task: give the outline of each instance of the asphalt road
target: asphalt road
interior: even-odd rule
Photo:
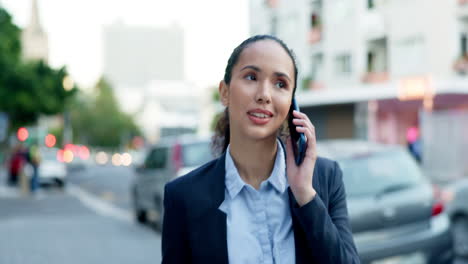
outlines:
[[[131,181],[134,176],[134,172],[132,167],[117,167],[109,165],[101,166],[93,165],[84,170],[72,171],[69,175],[69,182],[104,200],[109,202],[118,207],[129,211],[132,209],[129,189]]]
[[[78,176],[70,175],[70,185],[63,191],[53,188],[44,189],[38,196],[23,196],[17,189],[4,186],[4,175],[0,172],[0,263],[17,264],[40,264],[85,263],[90,264],[115,263],[161,263],[161,239],[159,234],[150,229],[135,223],[129,209],[128,192],[128,181],[131,176],[128,169],[109,167],[90,168]]]

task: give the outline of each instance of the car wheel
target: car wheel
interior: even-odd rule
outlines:
[[[163,203],[162,199],[158,197],[155,197],[155,209],[159,216],[155,223],[155,226],[158,231],[162,231],[163,221],[164,206]]]
[[[65,181],[61,179],[56,179],[56,184],[59,188],[63,189],[65,186]]]
[[[452,227],[452,231],[454,242],[454,252],[456,257],[461,258],[468,258],[468,218],[466,217],[457,217],[453,222]]]
[[[142,210],[139,210],[135,209],[135,217],[138,222],[142,224],[148,223],[147,222],[147,215],[146,211]]]
[[[147,223],[148,220],[147,213],[145,210],[139,209],[136,190],[137,189],[133,188],[132,195],[133,204],[134,212],[134,216],[137,222],[143,224]]]

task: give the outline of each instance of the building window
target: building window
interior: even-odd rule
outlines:
[[[321,73],[323,61],[323,54],[314,54],[316,55],[312,56],[311,73],[311,78],[314,80],[316,80],[320,78],[321,77]]]
[[[349,75],[352,71],[351,60],[351,55],[347,54],[343,54],[335,57],[335,68],[336,74],[341,76],[345,76]]]
[[[462,55],[466,54],[468,50],[467,35],[466,33],[465,33],[461,35],[461,43],[460,41],[461,47],[461,53]]]
[[[367,54],[367,72],[373,72],[375,68],[375,54],[373,52],[369,51]]]
[[[319,16],[316,14],[312,14],[311,17],[311,27],[314,28],[320,25]]]

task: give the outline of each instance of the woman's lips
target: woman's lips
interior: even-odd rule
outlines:
[[[264,125],[268,123],[271,119],[271,117],[269,116],[262,116],[264,117],[255,116],[254,113],[247,113],[247,114],[249,118],[254,124],[259,125]]]

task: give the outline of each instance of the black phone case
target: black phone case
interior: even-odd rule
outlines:
[[[300,111],[296,101],[293,97],[290,109],[288,118],[288,122],[289,130],[291,138],[293,151],[295,157],[295,161],[298,166],[302,163],[304,158],[307,146],[306,142],[306,138],[304,134],[296,131],[296,126],[292,123],[293,117],[292,110]]]

